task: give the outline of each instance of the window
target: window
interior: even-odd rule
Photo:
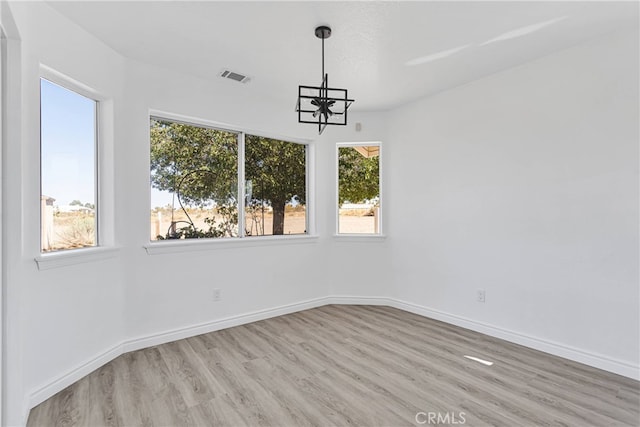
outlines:
[[[48,252],[95,246],[98,244],[96,207],[97,199],[97,158],[96,154],[97,134],[97,102],[45,79],[40,79],[41,107],[41,252]]]
[[[380,211],[381,203],[380,180],[380,143],[368,143],[366,144],[339,144],[337,149],[338,177],[338,189],[337,193],[338,203],[338,234],[381,234]]]
[[[246,184],[245,229],[246,235],[306,234],[306,146],[296,143],[265,138],[253,135],[245,135],[245,170]]]
[[[225,238],[276,235],[307,234],[306,196],[307,192],[306,165],[307,145],[301,144],[157,117],[150,117],[150,141],[151,213],[150,218],[151,240],[163,240],[205,238]]]

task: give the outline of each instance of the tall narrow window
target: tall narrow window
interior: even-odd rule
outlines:
[[[255,236],[303,234],[307,233],[306,197],[307,191],[306,145],[205,126],[152,117],[150,123],[151,177],[151,240],[246,237]]]
[[[369,143],[365,145],[343,144],[338,145],[338,234],[381,234],[380,211],[381,204],[380,181],[380,143]]]
[[[97,110],[97,102],[80,94],[41,78],[41,251],[46,252],[94,246],[98,245],[96,205],[97,201],[97,160],[96,156],[97,128],[96,118]]]

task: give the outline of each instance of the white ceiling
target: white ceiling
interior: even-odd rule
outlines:
[[[638,2],[453,2],[353,1],[349,2],[309,1],[288,2],[140,1],[109,1],[71,2],[51,1],[50,5],[126,57],[209,79],[216,79],[223,67],[248,75],[253,79],[246,86],[229,80],[225,84],[238,85],[238,90],[250,90],[279,102],[288,103],[294,109],[298,84],[319,85],[321,78],[321,41],[314,36],[314,28],[319,25],[330,25],[334,32],[325,44],[326,66],[332,87],[348,88],[350,97],[356,100],[352,109],[362,111],[386,110],[406,102],[438,92],[529,61],[587,40],[627,27],[638,27]]]

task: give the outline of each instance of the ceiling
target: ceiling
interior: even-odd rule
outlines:
[[[325,63],[332,87],[348,88],[350,97],[356,99],[351,110],[366,111],[387,110],[404,103],[460,85],[617,30],[638,26],[638,2],[453,2],[358,1],[336,2],[149,1],[97,1],[77,2],[50,1],[52,7],[126,57],[208,79],[219,79],[218,74],[225,68],[250,76],[251,80],[247,85],[225,79],[224,84],[237,85],[239,91],[254,91],[258,94],[295,107],[298,84],[319,85],[321,78],[321,41],[313,35],[316,25],[329,25],[333,31],[325,46]]]

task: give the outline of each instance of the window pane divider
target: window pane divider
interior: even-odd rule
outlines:
[[[237,189],[238,199],[237,207],[238,213],[238,238],[244,238],[246,225],[245,220],[246,191],[245,172],[245,133],[241,131],[238,135],[238,191]]]

